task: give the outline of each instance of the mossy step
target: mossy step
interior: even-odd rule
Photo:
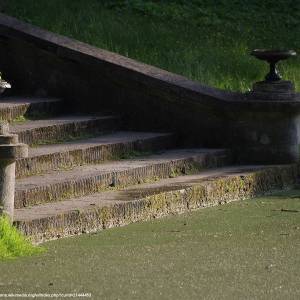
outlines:
[[[34,176],[18,179],[16,183],[15,204],[15,208],[25,207],[44,203],[60,201],[71,198],[90,194],[112,188],[120,188],[131,185],[146,182],[154,181],[163,178],[175,177],[184,174],[188,174],[202,170],[204,168],[222,166],[229,163],[229,153],[225,150],[189,149],[185,150],[175,150],[165,151],[159,154],[139,158],[110,162],[97,165],[88,165],[75,167],[71,170],[59,171],[53,171],[43,175]]]
[[[248,198],[263,194],[273,190],[292,186],[296,183],[298,174],[296,165],[286,165],[282,166],[262,167],[230,167],[206,171],[198,175],[182,176],[175,178],[162,180],[156,183],[133,186],[119,191],[109,191],[61,202],[48,204],[15,210],[15,225],[24,233],[36,242],[89,232],[94,232],[106,228],[124,225],[138,221],[142,221],[171,214],[185,212],[196,209]]]
[[[55,118],[40,120],[30,120],[17,124],[11,125],[11,132],[18,134],[20,142],[32,145],[36,144],[55,143],[89,134],[95,134],[97,133],[115,131],[118,127],[118,116],[83,116],[69,115],[67,116],[60,116]]]
[[[33,118],[49,116],[56,114],[60,112],[62,103],[61,99],[53,98],[24,97],[0,97],[0,119],[3,120],[12,121],[21,117],[29,117]]]
[[[36,147],[29,148],[29,157],[17,161],[16,168],[16,173],[17,177],[21,177],[48,172],[51,170],[66,169],[85,164],[93,164],[126,156],[136,151],[155,151],[169,148],[174,146],[174,137],[172,134],[164,133],[127,132],[116,132],[114,133],[101,135],[97,137],[81,139],[57,144],[47,145],[43,145]]]

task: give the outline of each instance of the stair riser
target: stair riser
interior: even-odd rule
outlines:
[[[18,160],[16,164],[16,175],[18,178],[26,176],[44,173],[50,170],[56,170],[60,169],[62,170],[69,169],[73,167],[88,164],[92,164],[114,159],[121,157],[132,151],[155,151],[163,149],[168,149],[173,146],[174,140],[174,136],[163,136],[161,137],[157,137],[146,140],[135,141],[131,142],[97,146],[84,149],[70,150],[72,151],[51,154],[28,158]]]
[[[60,182],[52,185],[48,185],[26,190],[17,190],[15,196],[15,207],[18,208],[36,205],[37,204],[53,202],[59,201],[90,194],[108,189],[112,187],[116,188],[157,180],[157,179],[173,177],[201,170],[203,168],[215,167],[222,166],[228,163],[228,157],[225,155],[212,155],[208,154],[193,158],[174,161],[163,163],[116,172],[112,172],[86,178],[81,178],[78,180],[72,180],[65,182]]]
[[[52,116],[60,112],[62,106],[61,101],[50,101],[52,102],[48,102],[34,103],[26,104],[0,109],[0,119],[3,120],[11,121],[16,119],[17,118],[22,116],[27,117],[35,117],[39,116],[42,112],[47,112],[47,116]]]
[[[58,141],[66,140],[88,134],[93,134],[109,132],[113,131],[118,129],[118,123],[117,119],[113,118],[107,118],[109,119],[91,120],[78,122],[58,125],[43,127],[38,128],[21,132],[18,133],[20,143],[25,143],[31,145],[42,143],[54,143]]]
[[[95,232],[102,229],[124,225],[138,221],[142,221],[165,216],[171,214],[187,212],[193,210],[257,196],[268,192],[275,189],[280,189],[291,186],[297,182],[297,172],[296,167],[287,166],[289,167],[274,168],[240,176],[235,176],[211,179],[189,187],[155,194],[138,200],[117,202],[113,205],[109,205],[102,207],[94,207],[84,211],[74,211],[65,213],[52,217],[42,218],[30,221],[19,221],[14,224],[25,234],[31,236],[32,241],[39,242],[55,238],[90,232]]]

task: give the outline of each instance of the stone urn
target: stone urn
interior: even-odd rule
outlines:
[[[0,97],[1,95],[6,89],[11,88],[11,85],[9,83],[4,80],[3,81],[0,77]]]

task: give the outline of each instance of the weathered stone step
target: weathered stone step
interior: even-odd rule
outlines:
[[[117,159],[131,154],[136,151],[155,151],[164,149],[168,149],[174,146],[174,135],[167,133],[124,132],[114,132],[116,133],[102,135],[98,137],[78,140],[57,144],[42,145],[37,147],[29,148],[29,157],[27,158],[18,160],[16,164],[16,173],[17,177],[22,177],[36,174],[40,174],[52,170],[63,170],[72,168],[76,166],[87,164],[93,164],[108,160]]]
[[[32,120],[17,124],[11,125],[11,132],[18,134],[20,142],[31,145],[35,144],[52,143],[60,142],[64,140],[82,136],[104,132],[115,131],[118,127],[118,117],[114,116],[74,116],[62,116],[50,119],[40,120]]]
[[[297,167],[293,165],[283,165],[285,166],[261,167],[232,167],[206,171],[197,175],[183,176],[170,179],[166,179],[153,183],[134,186],[118,191],[109,191],[57,203],[51,203],[33,207],[15,210],[15,225],[25,234],[31,236],[32,240],[36,242],[60,237],[89,232],[94,232],[106,228],[124,225],[133,222],[146,220],[171,214],[184,212],[200,208],[252,197],[268,192],[274,189],[281,189],[295,184],[297,179]]]
[[[43,175],[34,176],[18,179],[16,183],[15,202],[15,207],[17,208],[35,205],[42,203],[53,202],[94,193],[106,189],[126,186],[164,178],[173,177],[198,171],[204,168],[215,167],[228,164],[229,160],[229,152],[225,150],[189,149],[187,150],[178,150],[166,151],[160,154],[152,155],[146,157],[106,163],[95,165],[88,165],[76,167],[70,170],[62,171],[53,171]]]
[[[52,98],[44,98],[22,97],[2,97],[0,100],[0,119],[10,121],[14,120],[22,116],[27,117],[41,118],[46,116],[50,116],[56,114],[60,112],[61,106],[62,101],[60,99]]]

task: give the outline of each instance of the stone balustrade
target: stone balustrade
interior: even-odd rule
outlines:
[[[15,181],[15,163],[18,158],[23,158],[28,156],[28,147],[26,144],[18,143],[18,136],[15,134],[9,134],[9,123],[1,121],[0,124],[0,214],[5,214],[9,216],[11,220],[13,220],[14,208]]]

